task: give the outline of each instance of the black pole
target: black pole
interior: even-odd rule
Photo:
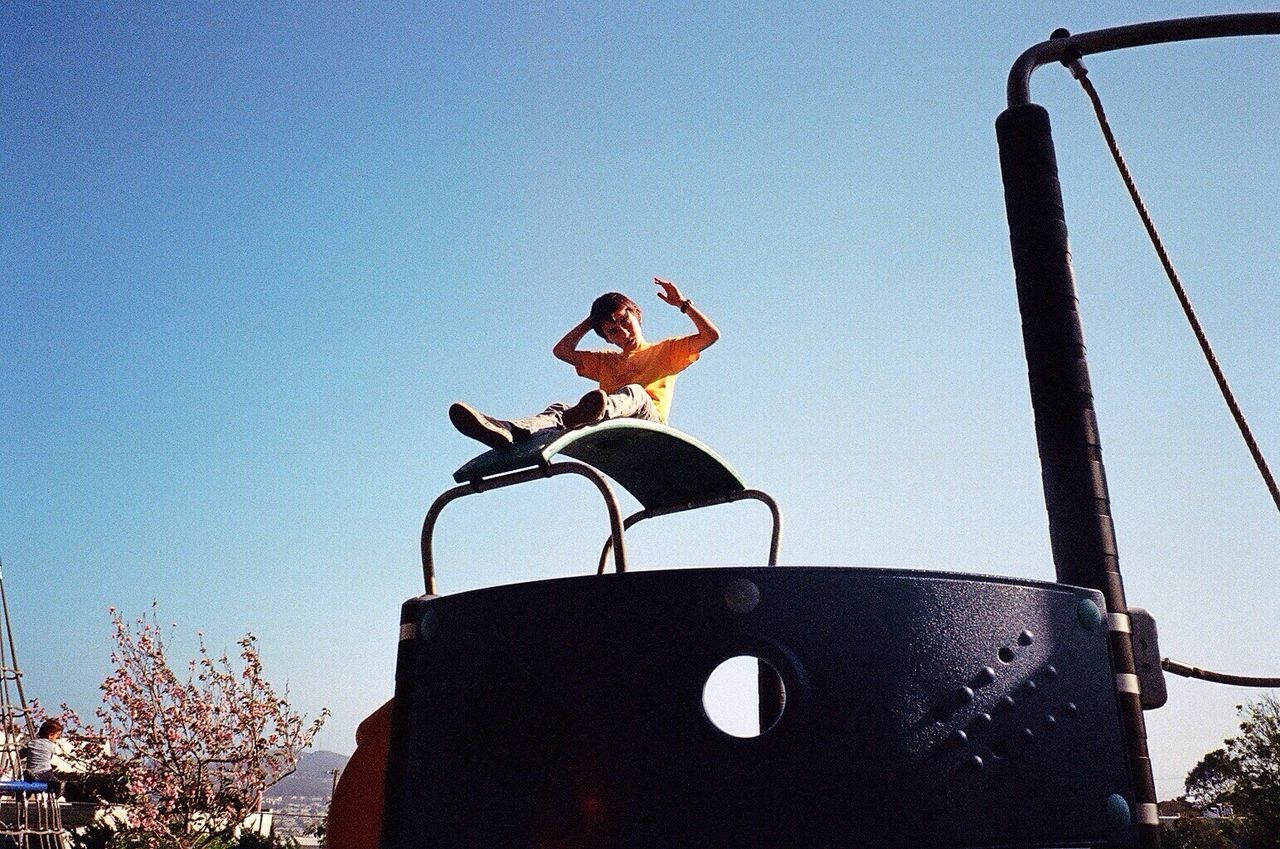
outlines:
[[[1101,590],[1108,608],[1109,645],[1134,800],[1129,814],[1139,848],[1159,849],[1157,802],[1138,687],[1130,630],[1094,408],[1055,156],[1047,111],[1028,102],[1008,108],[996,121],[1013,259],[1053,557],[1059,582]]]

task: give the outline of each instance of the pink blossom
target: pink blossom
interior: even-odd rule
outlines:
[[[190,849],[209,834],[236,825],[256,808],[266,787],[292,770],[329,714],[327,709],[311,722],[291,709],[285,693],[279,696],[264,676],[255,637],[249,633],[237,641],[242,669],[236,669],[225,654],[213,659],[199,634],[198,656],[187,663],[185,681],[170,666],[154,603],[149,617],[138,617],[130,627],[113,607],[110,611],[115,643],[111,658],[114,669],[102,683],[103,702],[96,712],[100,728],[93,728],[68,711],[68,725],[76,735],[107,742],[107,747],[88,747],[89,769],[121,774],[130,797],[129,824],[141,844],[159,849]]]

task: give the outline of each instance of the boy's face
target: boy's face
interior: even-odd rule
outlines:
[[[624,351],[632,351],[637,349],[643,342],[640,323],[634,312],[624,307],[616,311],[609,320],[602,323],[601,328],[603,336],[606,341],[619,347]]]

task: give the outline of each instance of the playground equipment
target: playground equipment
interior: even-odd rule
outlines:
[[[1231,35],[1280,33],[1280,14],[1257,14],[1159,22],[1052,39],[1024,53],[1009,76],[1010,107],[996,122],[1015,270],[1057,583],[939,572],[795,566],[776,568],[781,519],[772,499],[745,486],[720,459],[691,439],[668,429],[617,421],[507,451],[489,452],[464,466],[427,514],[421,539],[426,593],[403,604],[381,831],[382,847],[877,847],[1156,847],[1159,843],[1156,801],[1142,712],[1164,702],[1153,620],[1127,605],[1120,572],[1047,113],[1029,100],[1029,76],[1041,64],[1142,44]],[[566,473],[587,476],[606,499],[610,537],[597,573],[436,596],[432,532],[441,510],[455,498]],[[766,565],[627,572],[623,533],[636,520],[739,498],[754,498],[770,505],[775,525]],[[700,695],[713,668],[731,656],[754,657],[761,668],[760,733],[742,738],[723,732],[709,718]],[[630,490],[646,508],[623,522],[606,477]],[[612,547],[618,572],[603,574]]]
[[[769,495],[749,488],[721,458],[688,436],[659,425],[621,419],[479,456],[454,473],[459,484],[438,497],[424,520],[421,549],[427,594],[404,603],[387,757],[382,846],[494,846],[965,846],[978,833],[986,845],[1102,844],[1131,833],[1133,789],[1125,765],[1102,592],[1047,583],[944,573],[845,568],[777,568],[781,514]],[[601,492],[611,528],[596,574],[498,587],[443,597],[435,595],[434,527],[443,509],[458,498],[563,474],[586,476]],[[745,498],[766,503],[773,521],[768,557],[758,566],[627,572],[623,533],[638,520]],[[711,670],[733,656],[757,660],[759,733],[739,738],[719,729],[701,699]],[[645,508],[623,521],[609,479],[630,491]],[[618,572],[603,574],[611,548]]]
[[[20,849],[65,849],[65,837],[58,800],[45,782],[23,780],[22,760],[19,750],[22,742],[36,737],[36,728],[24,694],[2,574],[0,573],[0,647],[0,740],[0,837],[9,840]]]

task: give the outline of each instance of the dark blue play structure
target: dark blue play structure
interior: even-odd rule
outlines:
[[[1029,77],[1037,66],[1133,45],[1216,36],[1280,33],[1280,15],[1259,13],[1154,23],[1051,39],[1025,52],[1009,77],[1009,107],[996,121],[1014,264],[1057,583],[947,573],[837,567],[776,567],[781,517],[769,496],[750,488],[706,446],[659,425],[613,422],[480,457],[463,467],[427,516],[421,541],[427,593],[403,604],[382,840],[385,849],[432,847],[625,847],[629,849],[958,849],[962,847],[1158,847],[1156,802],[1142,712],[1164,700],[1151,620],[1128,607],[1122,586],[1047,112],[1029,100]],[[589,478],[604,496],[611,530],[596,573],[435,596],[432,533],[440,510],[455,498],[567,472]],[[626,572],[623,534],[634,521],[745,498],[766,503],[774,518],[768,556],[752,566]],[[724,659],[744,655],[759,659],[759,735],[732,737],[710,722],[701,697],[709,675]],[[609,480],[629,490],[645,509],[623,520]],[[618,568],[604,573],[610,548]]]

